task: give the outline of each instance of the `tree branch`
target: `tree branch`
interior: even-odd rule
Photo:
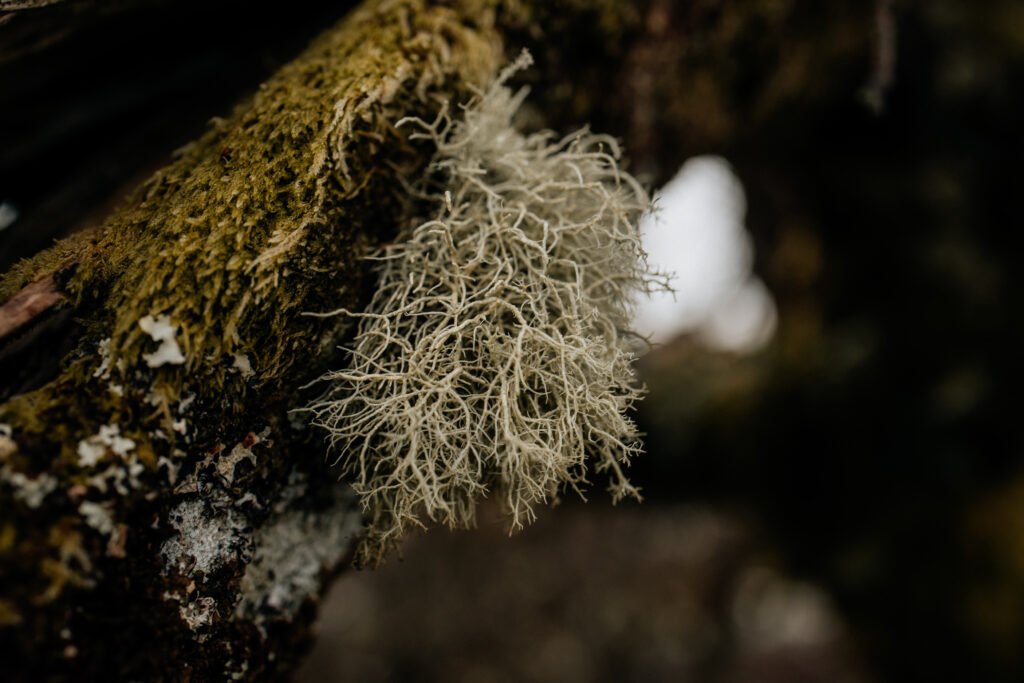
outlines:
[[[770,116],[799,92],[807,53],[778,57],[799,73],[748,93],[751,102],[720,99],[725,123],[710,123],[688,112],[690,80],[715,72],[737,42],[752,40],[757,50],[774,51],[718,15],[704,15],[677,5],[577,0],[564,6],[538,2],[377,0],[366,3],[263,85],[253,98],[183,151],[92,234],[72,238],[17,266],[0,280],[0,300],[18,328],[33,318],[13,298],[42,281],[35,307],[63,302],[79,322],[65,337],[73,346],[42,385],[0,406],[0,647],[17,654],[7,672],[14,680],[71,675],[111,678],[282,678],[299,658],[323,583],[344,564],[360,521],[352,497],[330,472],[321,440],[289,411],[305,402],[301,387],[338,359],[332,350],[343,332],[332,320],[302,314],[360,305],[365,285],[361,256],[369,245],[391,237],[411,206],[402,182],[421,174],[432,150],[394,128],[405,115],[432,120],[444,101],[460,102],[494,76],[505,50],[532,45],[539,57],[536,102],[552,126],[594,118],[596,126],[631,135],[653,178],[664,177],[679,158],[712,140],[719,144],[743,134],[743,122]],[[642,44],[650,26],[665,44],[704,26],[706,47],[693,47],[647,85],[640,103],[609,95],[609,85],[637,83],[654,63]],[[670,152],[655,144],[658,130],[691,141]],[[834,48],[832,62],[849,60],[853,41]],[[679,123],[660,109],[662,100],[688,115]],[[72,274],[54,279],[71,257],[78,263]]]

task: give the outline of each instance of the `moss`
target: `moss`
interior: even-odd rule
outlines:
[[[430,105],[430,97],[451,82],[480,83],[497,62],[494,47],[460,25],[448,11],[424,11],[415,2],[370,4],[345,24],[374,27],[367,33],[341,29],[325,33],[304,55],[260,87],[253,100],[227,119],[217,121],[204,138],[180,151],[176,161],[151,179],[126,208],[103,227],[95,257],[82,261],[68,288],[80,302],[103,289],[105,310],[112,312],[110,351],[119,366],[131,370],[150,348],[137,322],[150,314],[167,316],[180,330],[178,342],[186,357],[183,375],[207,374],[214,385],[224,384],[223,360],[237,353],[247,353],[263,382],[279,379],[291,370],[300,340],[321,335],[323,326],[300,314],[322,300],[353,299],[349,278],[334,274],[354,272],[361,242],[374,232],[363,211],[368,199],[394,205],[395,180],[376,177],[377,148],[402,149],[393,122],[404,113]],[[393,20],[400,14],[409,15],[409,23]]]

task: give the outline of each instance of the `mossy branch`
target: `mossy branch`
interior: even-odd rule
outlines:
[[[288,414],[301,400],[298,388],[335,365],[332,353],[341,321],[302,314],[365,304],[362,254],[398,233],[413,197],[406,191],[432,158],[437,141],[412,139],[397,123],[408,116],[432,122],[446,102],[457,103],[495,76],[506,42],[538,43],[543,83],[557,70],[566,89],[537,89],[537,99],[554,125],[602,116],[635,139],[644,158],[660,160],[663,150],[644,142],[656,96],[674,88],[706,99],[705,93],[678,87],[690,77],[677,63],[640,97],[609,98],[609,85],[630,85],[636,73],[657,72],[657,64],[633,42],[649,26],[665,44],[680,44],[683,30],[654,11],[665,3],[576,0],[566,3],[484,0],[372,0],[318,39],[305,53],[264,84],[252,99],[175,157],[98,229],[71,237],[0,277],[0,303],[40,282],[61,311],[68,351],[50,359],[52,373],[0,406],[0,648],[17,654],[4,673],[14,680],[74,675],[106,678],[273,678],[285,675],[299,655],[323,580],[342,565],[360,521],[354,501],[325,466],[323,443]],[[710,123],[692,113],[664,129],[682,139],[726,139],[740,127],[737,112],[727,111]],[[780,72],[792,76],[766,86],[754,100],[762,115],[799,90],[806,55],[798,52]],[[705,43],[731,56],[736,24],[721,20]],[[559,36],[583,36],[594,50],[576,61]],[[309,552],[298,567],[290,546]],[[708,55],[699,53],[688,63],[699,69]]]
[[[326,467],[317,440],[288,417],[298,387],[322,369],[332,350],[338,323],[301,315],[306,311],[358,303],[364,248],[394,231],[405,202],[401,179],[418,175],[432,152],[394,127],[404,115],[434,116],[444,101],[459,101],[491,78],[503,56],[493,22],[411,0],[367,3],[261,86],[251,100],[184,149],[97,230],[74,238],[16,267],[0,281],[4,328],[22,327],[39,310],[60,304],[75,311],[74,346],[50,381],[0,405],[0,505],[4,510],[0,541],[0,638],[19,656],[4,673],[15,680],[75,670],[99,677],[258,677],[288,670],[323,578],[338,568],[359,526],[360,512]],[[288,563],[296,543],[308,554],[300,566]],[[112,653],[114,642],[135,654]]]

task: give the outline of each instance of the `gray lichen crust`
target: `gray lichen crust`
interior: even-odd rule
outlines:
[[[325,375],[326,394],[310,408],[331,439],[372,523],[359,557],[375,562],[407,527],[431,520],[457,528],[473,524],[478,500],[492,492],[500,496],[515,529],[532,520],[536,505],[554,500],[563,488],[580,488],[591,470],[608,473],[615,499],[637,495],[622,470],[640,447],[627,410],[640,393],[634,381],[627,333],[634,296],[652,284],[636,226],[650,200],[635,180],[620,169],[616,141],[582,130],[559,140],[549,133],[522,135],[511,122],[525,94],[515,95],[502,84],[512,70],[526,65],[526,55],[453,123],[447,112],[430,124],[418,119],[404,121],[438,148],[431,172],[417,189],[437,213],[373,256],[379,280],[372,301],[363,313],[344,313],[360,321],[348,367]]]

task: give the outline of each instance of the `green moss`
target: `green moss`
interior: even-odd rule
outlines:
[[[410,110],[421,109],[450,82],[479,83],[497,62],[494,49],[443,11],[422,11],[415,2],[373,4],[315,42],[306,53],[262,86],[250,102],[226,120],[219,120],[203,138],[181,151],[177,160],[150,180],[129,206],[105,225],[97,250],[104,256],[83,262],[69,286],[81,300],[105,285],[105,308],[112,313],[111,355],[126,368],[134,367],[143,353],[153,350],[137,322],[146,315],[165,315],[180,328],[178,341],[186,357],[183,375],[201,372],[219,387],[234,353],[247,353],[262,382],[275,380],[289,373],[309,339],[323,334],[318,322],[300,315],[324,301],[352,300],[351,276],[365,240],[377,227],[365,225],[367,199],[394,205],[395,179],[378,177],[379,148],[400,149],[392,123]],[[395,21],[403,13],[414,19]]]

